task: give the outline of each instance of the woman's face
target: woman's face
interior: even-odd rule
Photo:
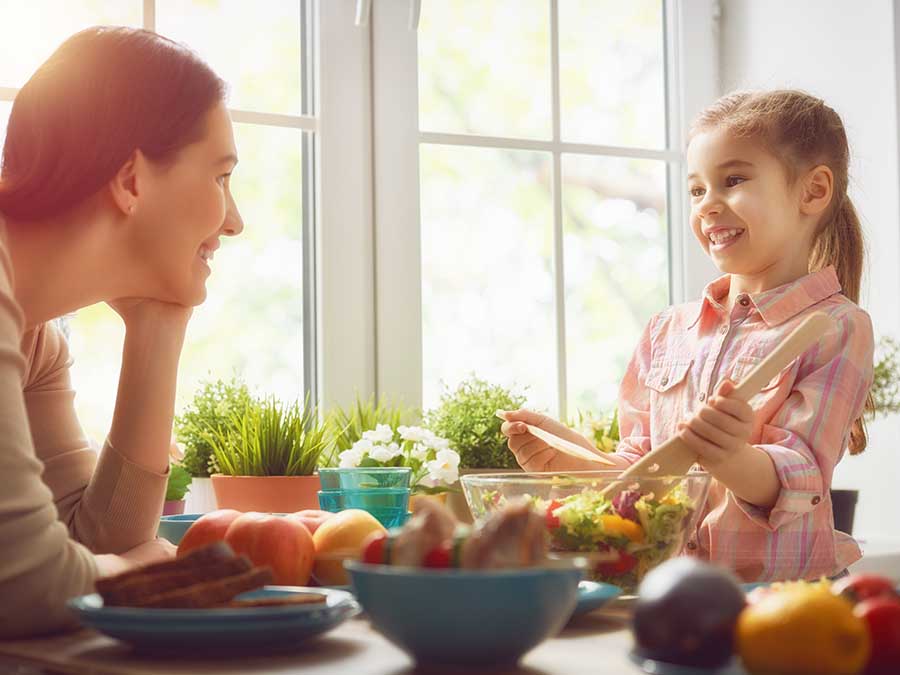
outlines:
[[[220,103],[207,113],[204,137],[181,149],[171,163],[158,165],[143,158],[136,171],[137,202],[131,220],[133,225],[130,256],[136,286],[135,295],[191,306],[201,304],[206,298],[205,282],[214,264],[213,258],[222,236],[235,236],[243,230],[243,223],[230,191],[230,174],[238,161],[230,118],[224,104]]]

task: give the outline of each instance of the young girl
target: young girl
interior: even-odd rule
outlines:
[[[46,632],[73,622],[65,600],[92,591],[95,578],[175,555],[172,545],[155,538],[166,486],[178,362],[192,307],[204,301],[212,257],[222,238],[239,234],[243,226],[229,190],[229,175],[237,161],[230,118],[224,104],[224,82],[190,51],[151,32],[124,28],[88,28],[66,41],[19,91],[11,110],[0,172],[0,476],[0,639]],[[122,317],[125,327],[121,374],[112,425],[99,459],[84,437],[74,412],[68,346],[52,319],[104,300]]]
[[[670,307],[649,320],[620,387],[619,415],[622,440],[613,459],[624,468],[673,435],[679,434],[713,478],[708,501],[687,543],[687,553],[730,567],[745,581],[785,580],[838,574],[862,555],[851,537],[834,529],[829,490],[835,466],[848,446],[852,455],[866,448],[866,435],[861,416],[868,403],[873,374],[873,334],[868,314],[857,306],[863,260],[863,240],[859,220],[847,194],[849,153],[845,131],[839,116],[820,100],[795,90],[726,95],[701,114],[691,131],[687,155],[691,229],[701,246],[725,275],[706,286],[701,301]],[[559,453],[526,431],[523,423],[533,423],[592,449],[590,442],[560,423],[531,411],[510,412],[502,428],[520,465],[530,471],[569,471],[603,468]],[[734,385],[806,317],[817,310],[830,315],[834,326],[747,403],[731,397]]]

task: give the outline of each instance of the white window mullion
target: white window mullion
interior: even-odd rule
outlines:
[[[143,0],[143,18],[142,27],[147,30],[152,31],[156,31],[156,0]]]
[[[553,152],[552,198],[553,202],[554,277],[557,359],[558,415],[559,419],[566,419],[567,403],[567,370],[564,247],[564,234],[563,229],[561,152],[557,148]],[[553,143],[558,146],[561,142],[560,75],[559,52],[559,23],[558,0],[551,0],[550,5],[551,90],[552,124]]]
[[[419,154],[417,30],[410,28],[409,4],[402,2],[377,2],[372,8],[373,43],[372,47],[374,152],[373,172],[374,178],[376,349],[376,393],[401,398],[406,405],[421,406],[423,386],[421,231],[419,201]]]

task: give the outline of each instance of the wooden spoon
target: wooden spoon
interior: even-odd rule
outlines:
[[[731,396],[746,402],[759,392],[761,388],[824,334],[833,325],[830,317],[822,312],[815,312],[808,317],[752,370],[736,387]],[[628,487],[628,479],[640,476],[677,476],[685,474],[698,459],[677,434],[649,452],[622,473],[619,481],[608,486],[602,491],[605,496],[612,498]],[[678,481],[660,481],[660,485],[655,485],[653,490],[657,498],[662,498]]]
[[[542,440],[550,446],[566,454],[576,458],[612,466],[616,466],[616,463],[599,453],[594,453],[583,447],[540,428],[526,423],[523,423],[531,434]],[[505,421],[508,421],[505,411],[497,410],[494,415]]]

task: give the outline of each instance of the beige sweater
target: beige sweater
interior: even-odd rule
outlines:
[[[65,606],[66,599],[92,591],[97,569],[92,553],[121,553],[154,537],[166,489],[166,475],[148,471],[130,462],[107,443],[99,455],[91,448],[75,415],[69,369],[72,363],[65,340],[55,325],[48,323],[23,333],[23,314],[13,295],[13,273],[0,222],[0,479],[3,485],[0,495],[0,639],[38,634],[68,627],[74,623]]]

